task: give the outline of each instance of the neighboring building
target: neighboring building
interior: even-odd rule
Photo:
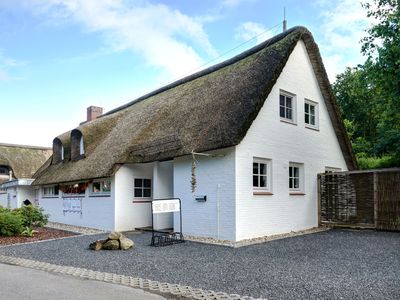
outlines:
[[[40,203],[50,215],[51,220],[71,224],[113,230],[126,230],[151,225],[149,199],[179,197],[182,201],[183,233],[195,236],[204,236],[234,241],[263,236],[307,229],[317,226],[317,174],[331,168],[346,170],[355,168],[355,160],[317,47],[310,32],[302,27],[295,27],[227,61],[173,83],[103,115],[55,138],[53,144],[53,156],[38,172],[34,185],[41,187]],[[179,218],[161,214],[156,221],[158,227],[179,227]]]
[[[35,200],[35,190],[32,185],[34,173],[48,160],[52,153],[51,149],[47,148],[32,146],[5,144],[0,143],[0,205],[4,207],[16,208],[21,206],[22,202],[27,199],[33,203]]]

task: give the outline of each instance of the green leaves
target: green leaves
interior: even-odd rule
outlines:
[[[336,81],[332,86],[340,107],[343,118],[349,122],[346,126],[352,141],[354,150],[359,159],[365,159],[359,166],[378,165],[380,160],[384,166],[398,166],[400,162],[400,9],[398,0],[374,0],[363,4],[369,18],[374,19],[373,24],[367,31],[368,35],[362,39],[362,45],[361,52],[368,57],[365,63],[354,68],[347,68],[342,74],[338,75]],[[364,162],[369,158],[375,161],[370,164]]]

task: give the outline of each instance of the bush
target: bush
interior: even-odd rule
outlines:
[[[49,216],[50,215],[44,214],[43,208],[36,206],[32,205],[29,205],[13,210],[13,213],[19,216],[22,220],[22,225],[25,227],[30,227],[34,226],[38,227],[42,227],[47,224]]]
[[[364,153],[358,153],[357,156],[357,161],[359,168],[360,169],[364,170],[365,169],[376,169],[385,168],[396,167],[400,166],[400,161],[393,156],[387,155],[380,157],[369,157]]]
[[[23,230],[24,229],[23,224],[23,222],[20,216],[10,211],[3,211],[1,212],[0,213],[0,236],[12,236],[20,234]]]

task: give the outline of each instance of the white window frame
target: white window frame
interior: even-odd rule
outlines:
[[[272,160],[270,159],[254,157],[253,159],[252,166],[252,183],[253,191],[256,192],[272,192]],[[264,175],[266,178],[266,186],[264,187],[259,186],[260,184],[260,180]],[[264,174],[260,174],[260,164],[264,164],[266,168],[265,175]],[[254,186],[254,176],[258,176],[258,186]],[[257,173],[254,172],[254,164],[258,164],[258,169]]]
[[[43,186],[42,189],[42,193],[43,197],[58,197],[60,193],[60,190],[58,190],[56,194],[55,190],[56,192],[56,187],[55,185],[52,185],[48,186]]]
[[[62,144],[61,146],[61,150],[60,148],[61,154],[61,161],[65,160],[64,159],[64,148]]]
[[[79,144],[80,148],[80,155],[84,155],[85,154],[84,145],[83,135],[81,135],[80,140],[80,146]]]
[[[305,178],[304,169],[304,165],[303,163],[289,162],[288,173],[288,187],[290,192],[295,192],[304,193],[304,180],[305,182],[304,176]],[[295,178],[298,178],[298,186],[296,187],[294,186],[295,182]],[[294,167],[298,169],[298,176],[296,176]],[[293,183],[292,187],[291,188],[291,183]],[[292,168],[292,173],[291,171]]]
[[[109,196],[111,193],[111,179],[101,179],[97,180],[94,180],[90,186],[90,195],[93,196],[101,195],[102,196]],[[94,190],[95,185],[96,183],[100,183],[100,189],[97,191]],[[104,191],[103,189],[106,184],[105,184],[106,182],[109,186],[109,191]]]
[[[319,127],[319,108],[318,103],[315,102],[307,99],[305,99],[304,104],[304,119],[305,127],[313,129],[318,129]],[[306,114],[310,115],[309,116],[309,120],[310,120],[310,116],[312,116],[309,111],[307,114],[306,109],[306,105],[313,106],[314,108],[314,118],[315,124],[306,123]]]
[[[279,111],[280,121],[293,124],[297,124],[297,102],[296,95],[282,90],[281,91],[280,89],[278,105],[279,103]],[[286,117],[287,109],[286,105],[287,103],[286,98],[291,98],[292,107],[291,108],[292,118],[288,118]],[[283,118],[281,115],[281,107],[283,107],[284,107],[285,111],[285,115]],[[285,101],[284,106],[281,105],[281,96],[285,97]]]
[[[153,183],[151,178],[144,178],[140,177],[142,178],[134,178],[134,184],[133,182],[134,192],[134,198],[139,198],[151,199],[153,194],[153,189],[152,185]],[[144,180],[150,180],[150,187],[144,187]],[[150,196],[144,196],[144,190],[150,190]],[[136,180],[140,180],[142,181],[142,185],[140,186],[136,186]],[[136,190],[140,190],[139,189],[141,190],[141,196],[136,196]]]

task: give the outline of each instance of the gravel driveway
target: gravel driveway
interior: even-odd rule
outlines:
[[[400,234],[392,232],[337,230],[323,232],[289,238],[235,249],[221,246],[208,245],[192,242],[157,248],[148,246],[150,239],[150,234],[126,234],[136,243],[136,248],[125,251],[103,251],[95,252],[88,249],[89,243],[106,235],[82,236],[60,240],[0,248],[0,255],[10,255],[62,265],[67,265],[173,283],[205,289],[272,299],[400,299]]]

